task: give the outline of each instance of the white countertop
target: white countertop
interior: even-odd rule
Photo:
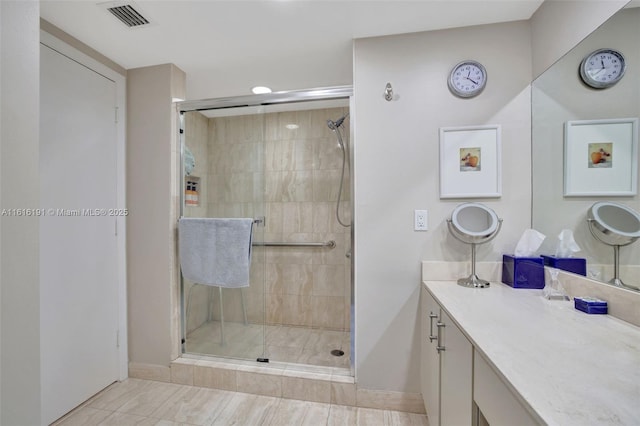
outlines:
[[[526,407],[549,425],[640,425],[640,328],[607,315],[590,315],[574,309],[572,301],[549,301],[542,297],[542,290],[515,289],[500,283],[492,282],[490,287],[482,289],[465,288],[449,281],[425,281],[426,287],[462,330],[474,346],[506,381]]]

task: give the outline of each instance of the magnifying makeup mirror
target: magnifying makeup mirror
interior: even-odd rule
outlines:
[[[614,277],[608,282],[613,285],[638,290],[638,288],[626,285],[622,281],[619,277],[619,248],[630,244],[640,238],[640,213],[624,205],[607,201],[594,203],[587,213],[587,220],[591,234],[598,240],[605,244],[613,246],[614,250]]]
[[[452,235],[461,242],[471,245],[471,275],[466,278],[462,278],[457,281],[459,285],[467,287],[481,288],[488,287],[491,283],[478,277],[475,272],[476,256],[476,245],[488,242],[494,238],[498,233],[502,224],[502,219],[499,219],[494,211],[481,203],[465,203],[456,207],[452,213],[450,219],[447,219],[448,227]]]

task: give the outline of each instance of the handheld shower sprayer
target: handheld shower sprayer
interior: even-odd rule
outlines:
[[[347,163],[347,148],[344,143],[341,135],[340,128],[343,124],[344,121],[349,115],[348,111],[346,114],[335,121],[331,120],[327,120],[327,125],[337,136],[338,144],[342,152],[342,171],[340,181],[338,194],[338,198],[336,204],[336,218],[339,224],[344,227],[348,227],[352,225],[350,223],[343,222],[340,216],[340,207],[342,195],[344,176],[345,178],[345,166]]]
[[[327,120],[327,125],[331,130],[336,131],[343,124],[344,120],[348,117],[349,113],[346,114],[335,121],[329,120]]]

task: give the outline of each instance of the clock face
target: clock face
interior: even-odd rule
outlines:
[[[580,66],[580,76],[586,84],[594,88],[606,88],[615,84],[623,77],[626,66],[624,56],[618,51],[611,49],[600,49],[593,52],[584,58]]]
[[[460,97],[467,98],[478,95],[485,87],[487,79],[487,74],[485,68],[479,63],[475,61],[463,61],[454,67],[450,74],[448,82],[449,88],[453,94]]]

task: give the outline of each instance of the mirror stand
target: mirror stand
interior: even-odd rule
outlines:
[[[624,284],[624,282],[620,279],[619,268],[619,255],[620,245],[613,245],[614,253],[614,275],[612,279],[607,282],[610,284],[619,287],[627,289],[636,290],[636,291],[640,290],[639,288]]]
[[[491,284],[487,281],[479,278],[476,274],[476,244],[471,242],[471,275],[466,278],[461,278],[457,280],[458,285],[466,287],[483,288],[487,287]]]
[[[614,252],[614,276],[609,282],[609,284],[620,287],[625,287],[623,282],[622,281],[619,277],[619,251],[620,247],[619,245],[615,245],[613,246]]]

